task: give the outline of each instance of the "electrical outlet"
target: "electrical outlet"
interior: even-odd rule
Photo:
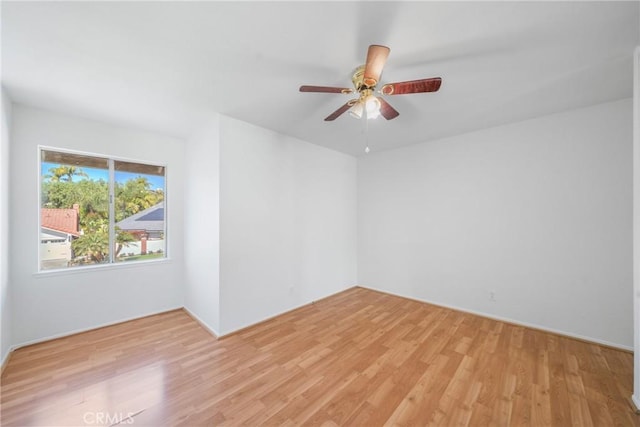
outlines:
[[[489,299],[490,301],[494,301],[495,303],[496,299],[495,294],[496,294],[495,290],[491,290],[489,293]]]

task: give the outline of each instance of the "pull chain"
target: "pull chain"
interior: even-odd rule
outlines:
[[[366,105],[364,109],[363,107],[364,130],[365,137],[364,138],[365,143],[365,147],[364,151],[367,155],[370,151],[369,144],[368,123],[368,118]]]

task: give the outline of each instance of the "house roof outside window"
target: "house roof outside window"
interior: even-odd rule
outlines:
[[[69,209],[45,208],[41,208],[41,227],[47,229],[62,232],[76,236],[80,236],[79,227],[79,205],[75,204],[73,208]]]
[[[133,232],[136,231],[145,231],[152,234],[163,233],[164,231],[164,201],[157,204],[124,219],[116,224],[121,230]]]

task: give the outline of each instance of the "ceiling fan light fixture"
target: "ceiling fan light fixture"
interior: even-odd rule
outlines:
[[[375,96],[371,96],[363,100],[360,100],[353,105],[349,112],[350,116],[356,119],[362,119],[365,112],[366,114],[366,119],[374,119],[380,116],[380,111],[381,105],[379,100]]]
[[[366,110],[367,118],[372,119],[379,117],[380,113],[381,104],[378,98],[371,94],[366,97],[364,102]]]
[[[357,119],[361,119],[364,110],[362,102],[356,102],[349,111],[350,116]]]

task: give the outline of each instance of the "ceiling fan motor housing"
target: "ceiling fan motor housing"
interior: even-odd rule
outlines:
[[[352,78],[352,82],[354,86],[358,92],[365,88],[372,89],[376,86],[369,86],[364,83],[364,75],[365,65],[361,65],[353,70]]]

